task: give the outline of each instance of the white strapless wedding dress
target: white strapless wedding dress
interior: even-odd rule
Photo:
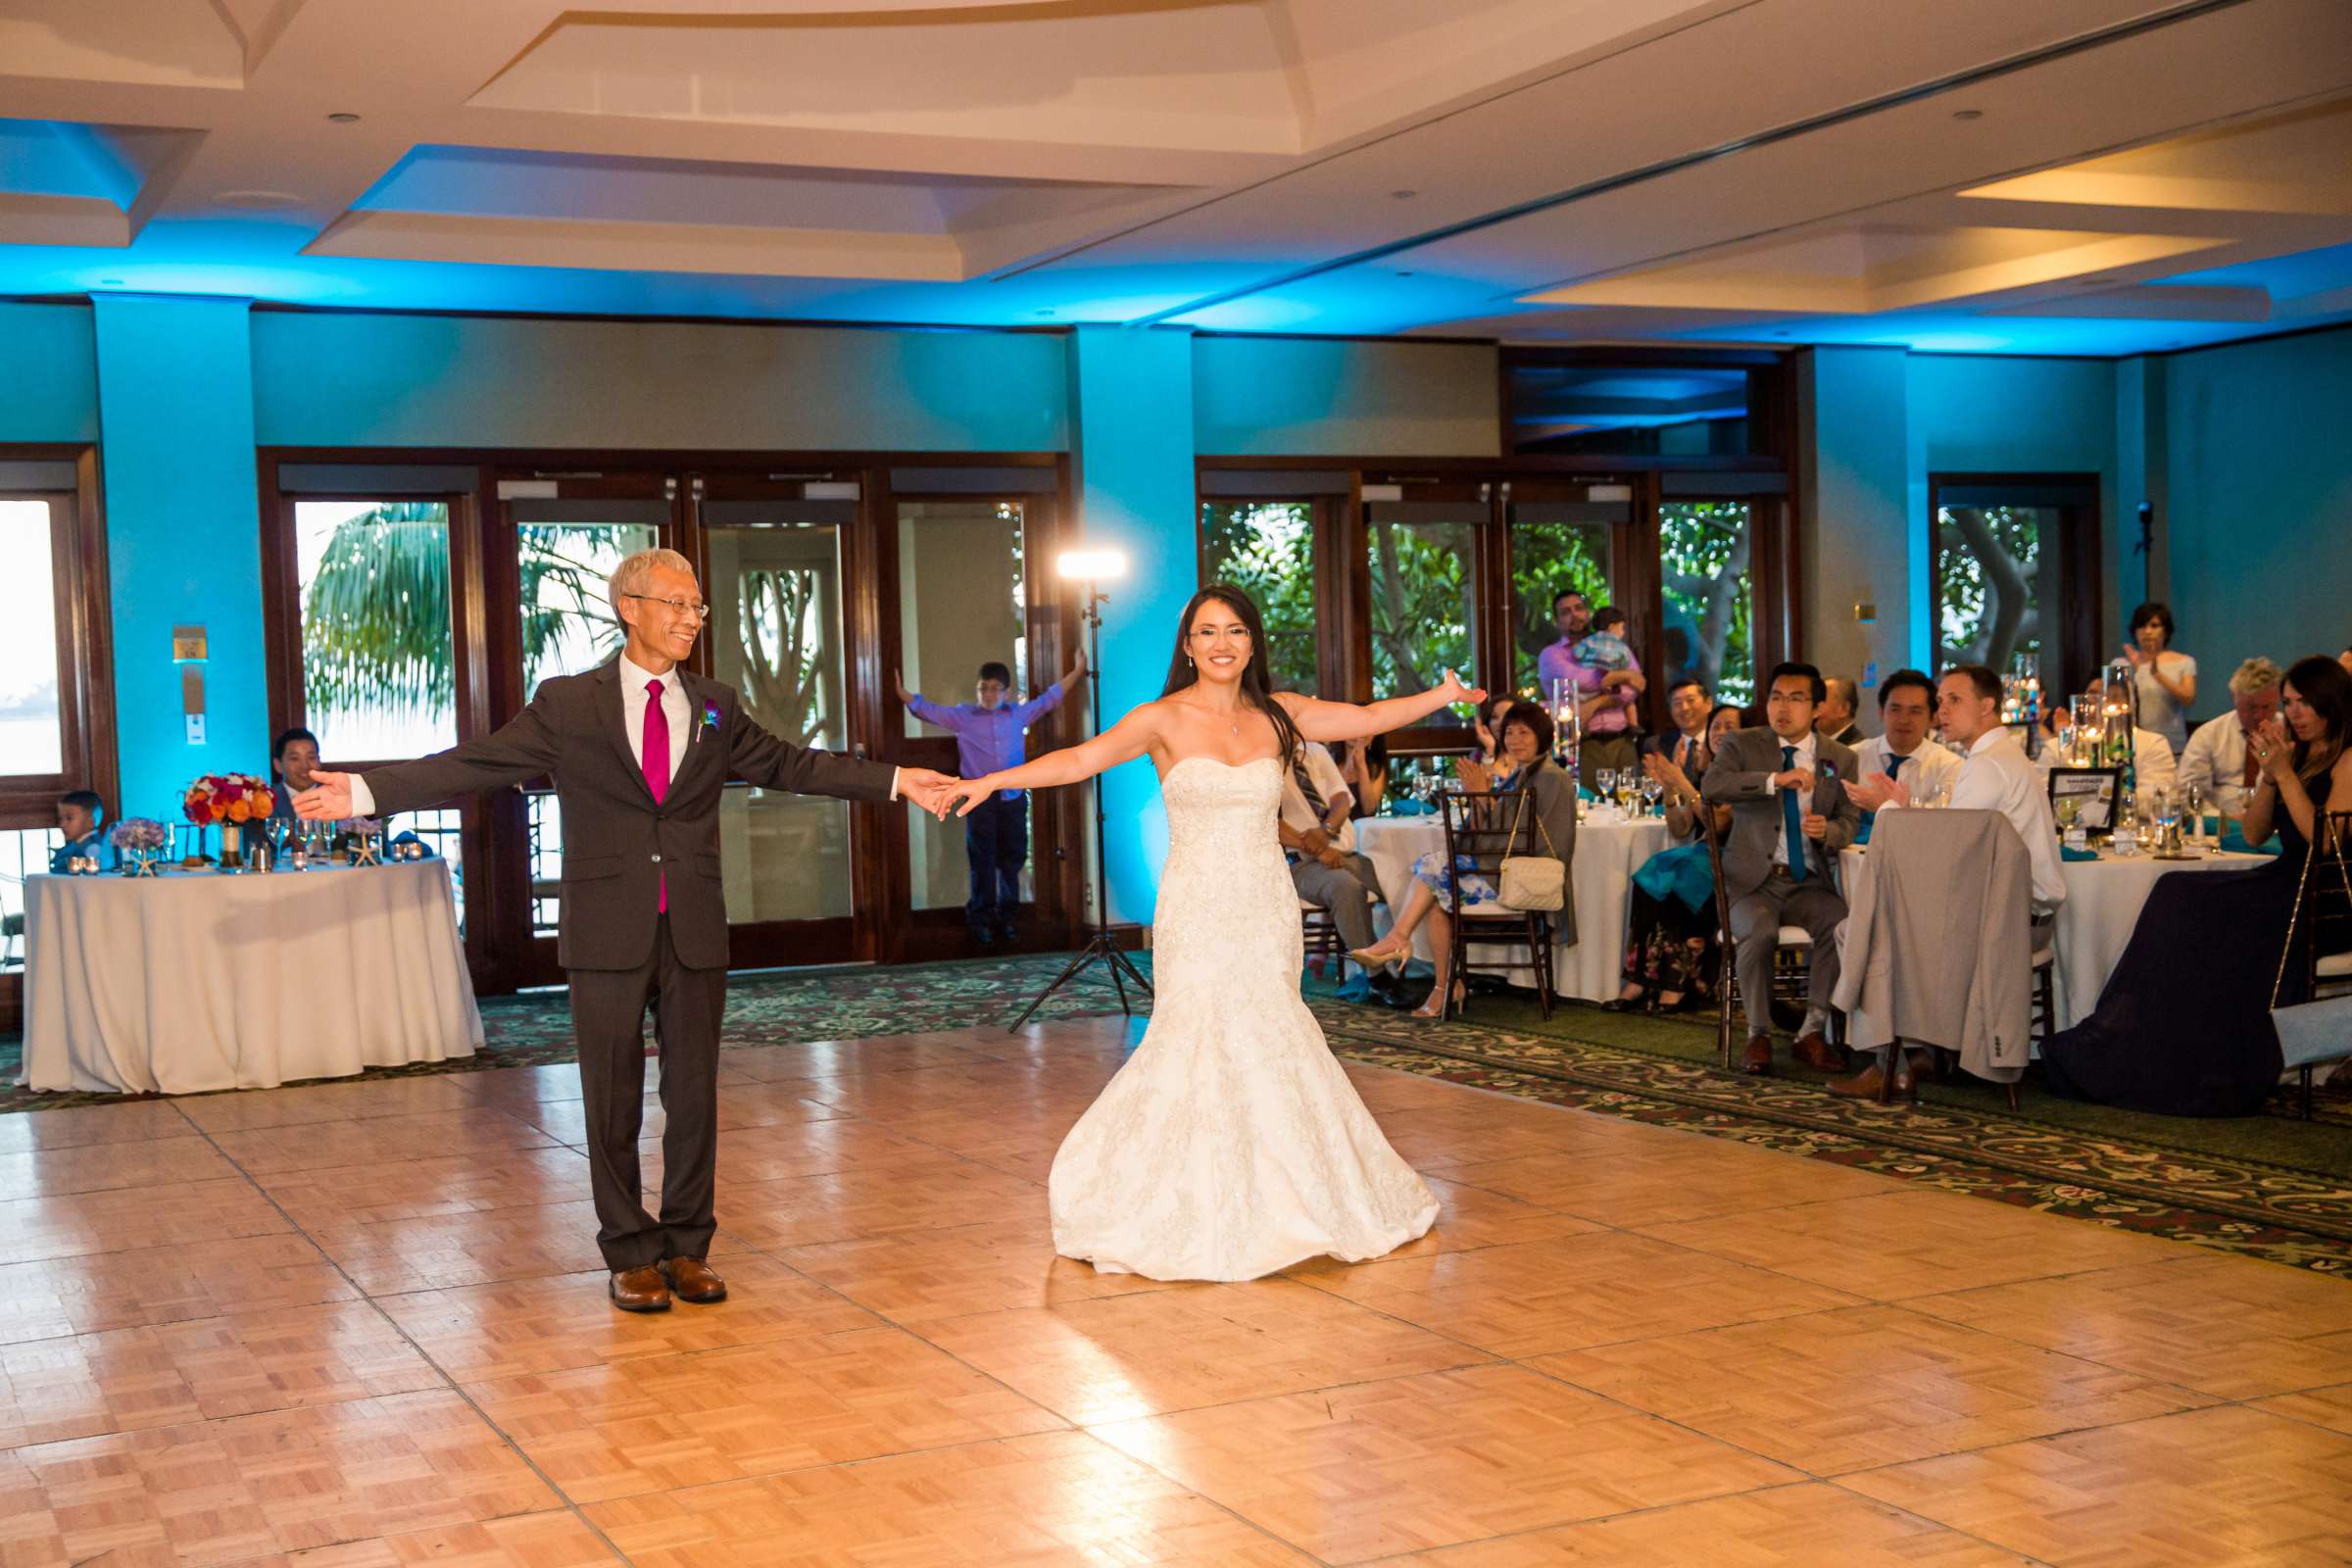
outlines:
[[[1168,1280],[1248,1281],[1324,1253],[1350,1261],[1378,1256],[1427,1232],[1439,1210],[1434,1195],[1388,1145],[1299,997],[1302,946],[1300,906],[1274,831],[1284,776],[1274,758],[1236,766],[1196,757],[1175,764],[1162,783],[1172,844],[1158,894],[1153,954],[1154,1009],[1142,1043],[1063,1141],[1049,1175],[1050,1203],[1056,1250],[1102,1269]]]

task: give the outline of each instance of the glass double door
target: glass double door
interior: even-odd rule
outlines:
[[[620,648],[623,630],[607,592],[611,571],[627,553],[659,545],[678,550],[692,564],[710,612],[691,668],[733,688],[746,716],[787,744],[955,772],[957,751],[948,732],[920,723],[898,699],[899,681],[946,706],[969,702],[981,662],[1009,664],[1016,694],[1026,688],[1032,648],[1022,548],[1029,504],[1021,498],[899,499],[879,471],[854,480],[697,473],[560,481],[557,494],[501,498],[500,522],[516,562],[513,698],[519,706],[549,676],[594,668]],[[724,786],[719,810],[720,860],[736,968],[943,956],[959,951],[968,880],[962,829],[901,805],[860,804],[736,779]],[[562,914],[563,814],[551,780],[538,779],[507,807],[510,832],[497,834],[524,913],[508,924],[525,955],[519,984],[556,980],[555,939]],[[1034,837],[1041,853],[1054,854],[1054,822]],[[1055,887],[1040,902],[1057,913],[1064,902]]]

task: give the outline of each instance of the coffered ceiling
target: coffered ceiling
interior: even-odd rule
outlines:
[[[1465,334],[1524,341],[1902,342],[1925,348],[2127,353],[2352,318],[2352,2],[2340,0],[643,0],[594,12],[534,0],[0,0],[0,293],[40,297],[115,289],[220,292],[300,304],[1006,324],[1166,322],[1229,331]]]

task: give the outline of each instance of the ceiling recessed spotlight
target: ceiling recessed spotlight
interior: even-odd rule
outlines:
[[[1419,195],[1419,190],[1410,188],[1393,189],[1389,194],[1392,199],[1402,200],[1413,199]]]
[[[1977,109],[1961,109],[1953,112],[1951,118],[1956,121],[1963,122],[1973,122],[1984,118],[1984,112]]]
[[[350,123],[359,122],[362,118],[358,113],[344,112],[329,113],[326,117],[331,122],[340,123]]]

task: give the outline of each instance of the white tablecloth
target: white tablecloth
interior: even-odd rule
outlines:
[[[2092,1012],[2106,984],[2127,946],[2157,878],[2170,872],[2245,868],[2265,863],[2269,857],[2209,852],[2201,859],[2156,860],[2144,853],[2125,858],[2104,852],[2098,860],[2067,860],[2061,865],[2068,895],[2057,915],[2054,934],[2056,1029],[2070,1028]],[[1849,890],[1866,871],[1864,852],[1857,847],[1844,852],[1842,877]],[[1857,1044],[1882,1043],[1875,1038]]]
[[[26,994],[24,1070],[18,1081],[41,1090],[194,1093],[357,1074],[365,1068],[470,1056],[484,1039],[465,960],[446,863],[435,859],[360,868],[233,875],[171,872],[153,878],[31,876],[25,882]]]
[[[1590,1001],[1613,999],[1619,992],[1630,907],[1631,873],[1668,844],[1669,836],[1663,820],[1608,821],[1588,819],[1579,824],[1570,881],[1580,941],[1573,947],[1554,950],[1555,985],[1560,996]],[[1444,829],[1435,814],[1409,817],[1371,817],[1356,822],[1358,850],[1372,860],[1392,912],[1401,908],[1410,885],[1412,864],[1423,853],[1444,853]],[[1424,926],[1415,933],[1414,952],[1425,960],[1432,956]],[[1533,984],[1532,970],[1516,970],[1514,983]]]

